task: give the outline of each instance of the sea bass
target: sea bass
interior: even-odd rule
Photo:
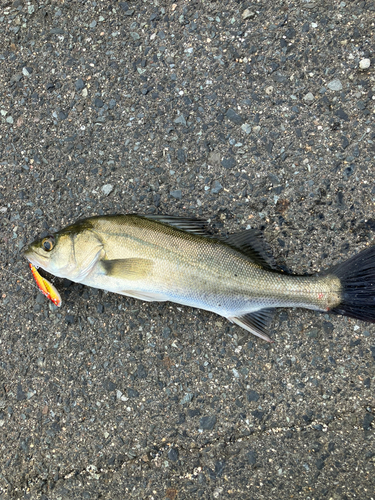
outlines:
[[[24,253],[33,266],[39,267],[56,276],[89,286],[147,301],[167,301],[211,311],[226,318],[267,341],[272,341],[267,333],[267,326],[276,307],[298,307],[344,315],[375,323],[375,246],[369,247],[347,261],[319,275],[304,276],[287,274],[277,269],[259,231],[251,229],[224,238],[210,236],[205,231],[205,222],[195,219],[154,215],[142,216],[131,214],[91,217],[77,222],[45,238],[33,241]]]

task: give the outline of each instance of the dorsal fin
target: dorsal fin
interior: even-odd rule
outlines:
[[[224,241],[231,246],[239,250],[251,259],[255,263],[266,269],[275,269],[276,265],[267,243],[264,241],[262,233],[258,230],[254,229],[250,229],[233,234],[228,236]]]
[[[152,215],[145,215],[144,217],[150,220],[152,220],[175,227],[175,228],[198,235],[210,236],[205,230],[207,223],[206,221],[201,219],[181,217],[177,216],[159,215]]]

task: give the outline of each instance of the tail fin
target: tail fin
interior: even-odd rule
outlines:
[[[340,279],[342,288],[342,298],[341,303],[330,311],[334,313],[343,315],[370,322],[375,322],[375,246],[371,246],[353,257],[329,270],[326,274],[332,274]]]

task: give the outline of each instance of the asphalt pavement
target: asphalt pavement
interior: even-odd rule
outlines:
[[[68,500],[73,499],[287,499],[375,499],[374,389],[375,385],[375,325],[347,318],[298,309],[278,311],[270,329],[274,344],[268,344],[214,314],[169,303],[146,303],[54,278],[64,304],[58,309],[37,290],[22,249],[26,243],[86,216],[116,213],[165,214],[206,218],[213,233],[224,235],[248,228],[261,228],[281,268],[300,274],[326,269],[374,243],[375,219],[374,156],[375,152],[374,1],[175,1],[2,0],[0,8],[0,324],[0,499]]]

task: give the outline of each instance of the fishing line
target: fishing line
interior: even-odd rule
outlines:
[[[31,287],[34,288],[40,292],[40,290],[38,286],[34,283],[33,282],[29,282],[27,279],[20,275],[18,275],[12,271],[9,270],[9,269],[2,267],[1,270],[9,273],[19,279],[20,279],[26,283]],[[22,286],[21,284],[20,286]]]

